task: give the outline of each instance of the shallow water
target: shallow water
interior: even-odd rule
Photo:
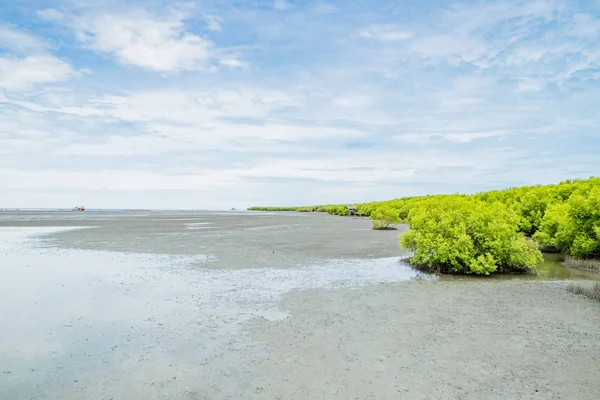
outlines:
[[[239,362],[260,356],[265,350],[262,344],[251,341],[240,328],[246,322],[257,317],[272,320],[286,319],[288,310],[279,308],[281,297],[294,289],[335,288],[357,288],[368,284],[416,280],[434,280],[435,276],[419,273],[399,260],[398,231],[370,231],[368,220],[325,217],[321,215],[234,213],[143,213],[0,214],[0,399],[103,399],[116,398],[173,399],[232,398],[254,384]],[[558,261],[548,261],[536,276],[512,275],[511,279],[581,279],[585,273],[562,267]]]
[[[535,272],[523,274],[494,274],[489,277],[480,277],[486,279],[490,278],[500,280],[540,280],[544,281],[561,280],[600,280],[600,273],[593,271],[568,267],[563,264],[564,256],[560,254],[543,254],[544,258],[544,262],[536,268]]]
[[[218,259],[208,248],[203,254],[163,254],[62,248],[55,237],[68,234],[79,240],[98,228],[72,227],[5,227],[0,229],[0,336],[0,398],[87,399],[124,398],[135,392],[135,398],[200,398],[217,390],[234,393],[251,384],[238,366],[241,359],[258,356],[262,350],[244,336],[239,326],[251,318],[281,319],[287,317],[287,311],[278,309],[278,301],[282,295],[294,289],[353,287],[367,284],[431,278],[399,263],[398,258],[322,260],[316,263],[286,268],[211,268],[202,268]],[[208,389],[205,382],[213,382],[218,388]]]
[[[559,254],[544,254],[545,262],[537,268],[536,275],[538,278],[546,280],[600,280],[600,274],[597,272],[581,269],[567,267],[563,265],[564,256]]]

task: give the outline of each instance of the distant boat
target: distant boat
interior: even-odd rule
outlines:
[[[74,209],[71,211],[77,212],[81,212],[85,211],[85,207],[83,206],[79,207],[72,208]]]

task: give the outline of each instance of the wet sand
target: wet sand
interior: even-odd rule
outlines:
[[[600,304],[565,291],[566,281],[545,279],[594,279],[598,277],[556,267],[534,280],[439,279],[417,272],[399,261],[398,231],[371,232],[368,220],[302,214],[180,213],[128,213],[0,214],[0,399],[397,399],[482,398],[597,399],[600,392]]]

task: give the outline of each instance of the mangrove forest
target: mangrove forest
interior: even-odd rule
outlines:
[[[372,218],[373,229],[387,229],[395,224],[406,223],[411,229],[400,237],[400,246],[412,252],[411,263],[420,268],[436,272],[486,275],[497,272],[526,272],[534,269],[542,260],[541,251],[564,253],[573,265],[594,268],[600,267],[600,178],[594,177],[584,180],[568,180],[557,184],[517,187],[504,190],[496,190],[474,194],[433,195],[401,198],[387,201],[378,201],[352,205],[354,215]],[[249,210],[272,211],[325,212],[335,215],[349,215],[349,208],[345,203],[304,207],[254,207]]]

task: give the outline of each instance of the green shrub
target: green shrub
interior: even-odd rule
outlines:
[[[564,203],[552,205],[548,208],[540,225],[540,229],[535,233],[533,237],[540,245],[555,248],[564,253],[568,253],[574,239],[574,232],[568,218],[569,206]]]
[[[420,201],[411,208],[407,220],[411,230],[402,237],[401,246],[413,252],[412,263],[432,271],[448,273],[489,274],[495,272],[528,271],[543,261],[542,257],[534,242],[528,241],[518,230],[519,215],[501,203],[487,204],[476,199],[459,196],[439,196]]]
[[[592,178],[584,180],[569,180],[555,185],[518,187],[470,195],[442,195],[400,198],[392,200],[357,204],[357,214],[371,217],[374,229],[383,229],[403,221],[408,221],[412,229],[403,240],[404,246],[415,251],[414,262],[422,264],[428,269],[452,272],[486,274],[496,271],[525,271],[539,262],[539,252],[535,248],[560,252],[579,260],[600,259],[600,178]],[[294,208],[264,207],[255,209],[267,210],[325,212],[335,215],[348,215],[347,205],[331,204],[318,206]],[[526,241],[522,235],[532,235],[535,241]]]
[[[299,211],[300,207],[251,207],[247,210],[254,211],[258,211],[277,212],[290,212]]]
[[[371,213],[370,217],[372,221],[372,228],[376,230],[388,229],[391,225],[400,223],[399,213],[397,209],[392,208],[386,205],[382,205],[376,209]]]
[[[563,253],[571,255],[576,259],[582,259],[600,256],[600,186],[591,187],[586,184],[572,193],[566,202],[550,206],[544,216],[540,225],[540,229],[533,237],[542,245],[553,246]]]

